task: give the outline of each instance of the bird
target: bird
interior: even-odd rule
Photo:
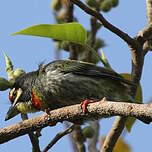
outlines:
[[[56,60],[46,64],[40,64],[38,70],[23,74],[15,79],[15,81],[12,86],[9,93],[9,100],[11,101],[11,105],[6,115],[5,120],[8,120],[14,117],[20,113],[24,114],[36,112],[40,111],[44,111],[47,109],[52,110],[63,107],[67,106],[81,103],[85,100],[98,100],[103,99],[105,96],[107,100],[114,101],[120,101],[133,102],[134,100],[131,94],[131,86],[135,85],[132,81],[124,79],[121,75],[113,71],[100,66],[94,65],[96,64],[81,61],[71,60]]]

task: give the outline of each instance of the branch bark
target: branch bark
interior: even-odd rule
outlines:
[[[147,16],[147,21],[149,25],[152,21],[152,0],[146,0],[146,10],[147,14],[146,12]]]
[[[88,113],[84,114],[81,108],[81,104],[65,107],[51,111],[49,117],[48,115],[48,119],[46,119],[46,114],[30,119],[15,124],[4,128],[0,129],[0,144],[4,143],[17,137],[27,134],[32,131],[36,131],[37,129],[41,129],[48,126],[50,122],[53,123],[62,122],[66,120],[71,122],[79,120],[85,120],[98,119],[104,117],[116,116],[117,115],[125,117],[131,116],[132,117],[137,117],[135,118],[146,120],[150,122],[152,121],[152,104],[139,104],[131,103],[119,102],[105,101],[101,100],[101,101],[94,103],[89,104],[88,107]]]

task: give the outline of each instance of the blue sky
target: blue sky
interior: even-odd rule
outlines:
[[[55,56],[54,53],[54,45],[50,39],[36,37],[18,36],[14,37],[9,35],[21,29],[31,25],[43,23],[54,23],[54,19],[50,7],[50,0],[38,0],[28,0],[24,1],[16,0],[11,1],[7,0],[3,1],[1,0],[0,11],[1,24],[0,27],[0,69],[1,67],[0,75],[6,77],[5,68],[5,63],[2,51],[6,51],[6,52],[11,59],[13,63],[15,68],[20,67],[24,69],[28,72],[37,69],[38,64],[42,61],[48,62],[53,60]],[[145,0],[135,0],[130,2],[121,0],[119,6],[108,13],[104,15],[110,22],[126,32],[131,36],[135,36],[138,31],[146,25]],[[130,72],[131,68],[130,51],[126,43],[125,43],[118,37],[106,29],[102,28],[102,29],[98,34],[99,38],[100,36],[104,39],[107,46],[103,49],[110,63],[115,70],[120,73],[123,72]],[[129,144],[134,152],[145,151],[149,151],[151,148],[151,135],[150,124],[149,126],[137,121],[133,128],[131,133],[125,135],[125,139]],[[150,100],[152,96],[151,91],[151,78],[152,72],[151,68],[152,62],[151,57],[151,53],[148,53],[146,57],[141,82],[143,90],[144,103]],[[0,145],[0,151],[8,152],[12,151],[20,151],[24,152],[31,151],[31,145],[27,135],[18,138],[7,143]],[[21,120],[19,116],[7,122],[4,121],[5,116],[8,109],[10,105],[8,98],[8,91],[0,92],[0,127],[4,127],[17,122]],[[58,124],[57,126],[53,127],[48,127],[42,131],[42,136],[40,140],[41,149],[60,131],[64,128],[62,124]],[[70,145],[67,137],[63,137],[50,151],[63,151],[70,152]],[[75,14],[79,19],[80,22],[84,27],[89,28],[89,16],[84,13],[82,14],[81,10],[77,8]],[[113,118],[109,119],[105,119],[101,121],[101,131],[100,135],[106,135],[110,128],[112,124]],[[66,58],[68,56],[62,51],[62,58]],[[34,117],[34,115],[30,115],[30,117]]]

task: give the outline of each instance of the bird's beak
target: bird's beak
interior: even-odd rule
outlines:
[[[13,104],[9,109],[6,115],[5,120],[6,121],[14,117],[20,113],[17,108],[17,106],[13,106]]]
[[[14,117],[20,113],[18,109],[17,110],[17,105],[20,95],[21,97],[22,91],[20,88],[17,93],[17,95],[13,103],[9,109],[6,115],[5,120],[6,121]]]

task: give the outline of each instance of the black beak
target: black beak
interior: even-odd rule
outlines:
[[[5,120],[6,121],[14,117],[20,113],[17,109],[16,106],[11,106],[8,111],[6,115]]]

